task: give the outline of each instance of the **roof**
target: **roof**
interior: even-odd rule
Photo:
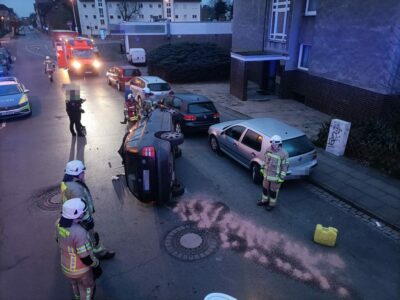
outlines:
[[[0,85],[6,85],[17,84],[18,82],[17,78],[15,77],[0,77]]]
[[[148,83],[165,83],[167,82],[162,79],[156,76],[141,76],[138,78],[140,78]]]
[[[211,100],[206,97],[202,95],[191,93],[175,93],[174,96],[181,99],[186,102],[192,102],[190,103],[197,102],[211,102]]]
[[[242,124],[248,127],[252,128],[256,131],[270,137],[271,136],[276,134],[281,136],[283,140],[291,139],[297,137],[305,135],[303,132],[298,129],[280,121],[272,118],[256,118],[252,119],[246,120],[237,124]]]

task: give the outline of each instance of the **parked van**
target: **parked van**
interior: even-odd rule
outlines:
[[[127,58],[130,64],[146,64],[146,53],[144,49],[142,48],[130,48],[128,53],[127,54]]]

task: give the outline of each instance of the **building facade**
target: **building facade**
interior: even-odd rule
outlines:
[[[246,101],[247,81],[255,81],[261,88],[284,97],[294,97],[308,105],[337,117],[353,121],[360,121],[383,117],[398,106],[399,100],[397,96],[400,92],[400,17],[400,2],[396,0],[388,0],[381,2],[370,0],[335,1],[325,0],[234,0],[234,17],[232,23],[232,50],[231,93]]]
[[[152,22],[161,20],[175,22],[196,22],[200,21],[200,8],[201,0],[134,0],[128,1],[106,0],[77,0],[79,18],[81,26],[82,34],[87,35],[98,35],[101,29],[108,32],[108,24],[112,25],[119,24],[124,21],[129,22],[135,21],[144,22]]]

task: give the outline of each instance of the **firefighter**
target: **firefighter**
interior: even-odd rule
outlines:
[[[124,121],[119,123],[123,124],[127,124],[128,121],[133,122],[134,122],[138,121],[139,111],[139,105],[137,101],[135,99],[132,93],[129,93],[126,98],[125,101],[124,106]]]
[[[81,114],[85,112],[82,108],[82,104],[85,100],[80,98],[76,98],[72,97],[71,99],[67,100],[66,101],[66,110],[69,118],[70,124],[70,131],[72,135],[72,136],[76,136],[76,131],[78,134],[78,136],[83,137],[85,136],[84,128],[82,124],[81,123]]]
[[[68,200],[63,204],[62,211],[62,217],[58,220],[57,225],[56,240],[60,248],[61,264],[62,271],[71,283],[75,299],[93,299],[95,288],[95,280],[101,276],[102,272],[98,259],[93,255],[92,246],[85,229],[78,224],[85,214],[87,207],[85,201],[80,198],[73,198]]]
[[[47,74],[49,72],[53,72],[55,68],[55,64],[54,63],[49,56],[46,56],[44,62],[43,61],[44,69],[44,73]]]
[[[93,251],[97,258],[102,259],[109,259],[114,257],[115,253],[114,251],[108,251],[101,245],[99,235],[94,229],[94,222],[93,215],[95,211],[93,200],[89,189],[85,183],[84,179],[85,175],[85,167],[82,161],[78,160],[73,160],[68,162],[65,169],[65,174],[61,186],[62,203],[64,203],[67,199],[79,197],[86,201],[88,208],[84,216],[79,224],[88,232],[91,241],[93,245]]]
[[[265,154],[265,162],[263,168],[261,172],[263,175],[263,184],[262,199],[256,203],[259,206],[264,206],[266,210],[270,211],[276,206],[278,195],[279,189],[281,185],[284,181],[288,168],[288,153],[283,149],[282,144],[282,138],[278,135],[272,136],[270,141],[271,145],[270,150],[267,150]]]

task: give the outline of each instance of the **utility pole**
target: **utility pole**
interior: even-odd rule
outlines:
[[[74,2],[75,1],[71,0],[73,12],[75,27],[75,31],[78,32],[78,29],[76,20],[76,16],[74,6]]]

